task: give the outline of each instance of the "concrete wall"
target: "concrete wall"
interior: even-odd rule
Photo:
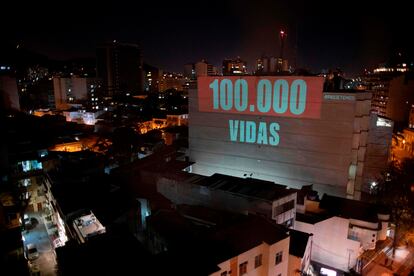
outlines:
[[[370,130],[368,136],[368,140],[366,153],[365,158],[363,176],[363,183],[361,189],[364,192],[370,193],[370,185],[373,181],[377,182],[382,172],[384,172],[386,168],[388,163],[392,139],[393,125],[389,126],[378,126],[377,124],[378,116],[375,114],[371,114],[370,119]]]
[[[292,187],[299,188],[303,185],[313,184],[315,189],[322,193],[326,192],[333,195],[360,198],[360,190],[356,183],[362,183],[362,177],[364,158],[366,147],[371,93],[350,94],[338,93],[325,93],[322,103],[320,119],[299,119],[295,118],[232,114],[199,112],[197,90],[190,90],[189,125],[189,138],[190,160],[197,162],[193,166],[193,172],[204,175],[210,175],[216,172],[241,177],[245,174],[253,173],[252,177],[271,181]],[[278,146],[263,145],[231,142],[229,138],[229,119],[238,120],[246,120],[269,123],[276,122],[280,125],[280,142]],[[351,178],[349,173],[351,164],[355,167],[355,173]]]
[[[414,102],[414,80],[402,75],[391,80],[389,84],[388,97],[386,108],[386,116],[394,121],[397,125],[406,127],[408,122],[410,110]]]
[[[281,274],[282,276],[287,275],[285,276],[290,276],[288,273],[289,250],[290,237],[286,239],[282,240],[277,243],[270,246],[268,260],[268,274],[266,275],[277,275]],[[281,251],[283,252],[282,262],[280,264],[276,265],[275,264],[276,254]]]
[[[88,95],[87,79],[85,78],[80,78],[76,77],[78,78],[72,78],[72,93],[73,97],[77,100],[86,100]]]
[[[88,79],[84,78],[76,77],[66,78],[54,77],[53,82],[55,101],[55,105],[57,109],[62,109],[67,108],[70,96],[76,101],[82,100],[87,100],[88,96]]]
[[[239,265],[247,261],[247,274],[242,275],[257,276],[277,275],[288,276],[292,275],[288,273],[289,255],[289,243],[290,239],[289,237],[272,245],[264,243],[241,254],[231,259],[217,265],[220,267],[221,270],[210,275],[214,276],[221,276],[221,273],[231,271],[232,273],[227,275],[241,275],[239,272]],[[275,266],[276,252],[283,252],[282,262]],[[255,257],[262,254],[262,265],[256,268],[255,267]]]
[[[302,260],[301,258],[291,255],[289,255],[288,271],[288,275],[293,276],[297,276],[301,275],[300,272]]]
[[[349,223],[348,219],[333,217],[315,224],[314,225],[298,221],[297,220],[295,229],[309,233],[313,233],[313,238],[311,258],[314,261],[328,265],[341,270],[346,271],[355,266],[357,258],[360,254],[360,242],[354,240],[348,239],[348,235]]]
[[[231,271],[232,273],[227,275],[240,275],[239,269],[239,265],[247,261],[247,274],[243,275],[252,275],[263,276],[267,275],[268,263],[269,248],[271,247],[264,243],[260,245],[237,256],[218,265],[221,270],[211,275],[217,276],[221,276],[221,273],[227,271],[227,272]],[[255,257],[262,254],[262,265],[256,268],[255,267]]]

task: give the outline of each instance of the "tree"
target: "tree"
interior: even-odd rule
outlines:
[[[400,163],[392,162],[387,170],[378,182],[377,190],[376,192],[378,204],[388,207],[391,214],[391,219],[395,224],[395,230],[393,244],[393,254],[395,254],[395,248],[414,227],[414,159],[405,159]]]

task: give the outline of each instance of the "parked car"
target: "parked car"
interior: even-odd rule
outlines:
[[[39,257],[39,253],[35,244],[27,244],[25,247],[25,252],[24,250],[25,257],[26,259],[31,261],[37,259]]]

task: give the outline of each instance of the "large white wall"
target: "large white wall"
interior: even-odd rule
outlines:
[[[367,141],[366,137],[369,123],[370,93],[351,94],[325,93],[322,103],[320,119],[299,119],[295,118],[232,114],[199,112],[197,89],[189,90],[190,101],[189,114],[189,138],[190,160],[197,162],[193,166],[193,172],[199,174],[210,175],[216,172],[241,177],[252,172],[252,177],[271,181],[292,187],[299,188],[303,185],[313,184],[318,191],[340,196],[348,196],[358,198],[361,185],[364,155]],[[229,123],[230,119],[270,123],[277,122],[280,126],[280,144],[276,146],[231,142],[229,136]],[[350,167],[353,163],[355,172],[350,182]],[[336,95],[344,96],[338,98]]]
[[[357,259],[360,254],[360,242],[354,240],[348,239],[349,220],[338,217],[334,217],[327,219],[313,225],[299,221],[296,221],[295,228],[297,230],[313,234],[313,238],[311,260],[328,265],[341,270],[346,271],[355,266]]]

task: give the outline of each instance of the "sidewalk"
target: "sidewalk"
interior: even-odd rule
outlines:
[[[396,272],[399,275],[409,275],[411,270],[414,268],[414,249],[412,248],[407,248],[408,253],[405,259],[403,260],[402,261],[400,266]]]
[[[363,253],[360,258],[362,259],[363,266],[362,267],[362,275],[367,275],[373,268],[375,266],[381,261],[385,260],[385,255],[391,250],[392,246],[392,239],[388,238],[386,240],[382,241],[378,241],[374,250],[368,250]]]
[[[400,247],[396,249],[394,258],[392,255],[392,250],[383,251],[375,257],[370,268],[364,270],[362,275],[371,276],[386,276],[390,275],[391,276],[396,275],[405,276],[409,275],[410,271],[414,264],[414,250],[411,248],[404,247]]]

